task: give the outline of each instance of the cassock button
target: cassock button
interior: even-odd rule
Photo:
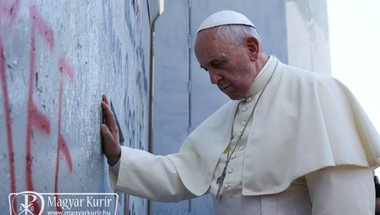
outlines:
[[[240,132],[239,131],[238,136],[241,136],[242,132]]]
[[[233,169],[229,169],[228,171],[228,175],[229,174],[233,173]]]
[[[240,150],[243,151],[244,150],[244,146],[240,146]]]
[[[247,108],[243,108],[242,111],[242,112],[246,112],[247,110]]]
[[[244,119],[242,122],[243,127],[244,126],[246,125],[246,121]]]
[[[248,102],[252,101],[252,97],[248,97],[247,99],[247,103]]]

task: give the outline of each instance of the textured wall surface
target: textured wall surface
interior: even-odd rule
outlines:
[[[9,210],[8,201],[8,193],[29,190],[45,193],[50,192],[112,192],[108,179],[108,167],[101,150],[100,135],[101,111],[100,106],[101,96],[104,92],[111,98],[123,132],[126,139],[125,143],[132,147],[147,150],[148,136],[150,23],[147,8],[147,1],[139,0],[120,1],[8,0],[0,0],[0,165],[0,214],[7,214]],[[122,195],[119,202],[119,214],[146,214],[146,200]],[[130,207],[123,207],[129,203]]]
[[[313,71],[327,74],[331,74],[331,64],[328,22],[327,9],[327,4],[326,0],[286,0],[287,24],[288,49],[289,63],[290,65]]]

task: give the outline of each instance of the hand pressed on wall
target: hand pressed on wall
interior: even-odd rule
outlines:
[[[103,151],[106,156],[108,160],[108,164],[112,166],[116,164],[119,160],[121,155],[121,148],[119,144],[119,138],[118,129],[114,115],[110,107],[110,104],[105,94],[104,96],[103,94],[102,99],[101,106],[103,110],[103,115],[104,121],[101,126],[102,140],[102,145]]]

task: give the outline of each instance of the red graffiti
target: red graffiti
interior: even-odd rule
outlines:
[[[63,81],[63,77],[61,76],[67,75],[70,81],[74,80],[73,79],[73,71],[69,64],[67,62],[63,57],[60,57],[59,62],[59,70],[61,74],[60,82],[59,97],[59,106],[58,133],[58,137],[57,158],[56,178],[55,187],[55,192],[58,192],[58,179],[59,159],[60,152],[62,152],[68,164],[70,172],[72,171],[72,161],[71,156],[64,138],[63,137],[61,131],[61,118],[62,106],[63,86],[64,82]]]
[[[54,46],[54,33],[52,29],[44,20],[37,9],[36,5],[32,5],[30,8],[30,14],[32,18],[32,39],[34,39],[36,31],[38,31],[38,32],[49,45],[51,52]]]
[[[17,14],[19,10],[20,2],[20,0],[17,0],[13,1],[1,1],[0,4],[0,16],[9,20],[11,24],[13,24],[16,18]]]
[[[33,3],[29,8],[31,20],[30,58],[29,67],[29,81],[27,107],[26,146],[26,163],[25,178],[28,191],[34,191],[33,174],[32,142],[33,134],[36,131],[49,136],[51,132],[51,124],[49,118],[39,110],[34,100],[34,90],[36,75],[36,45],[36,37],[40,36],[49,47],[50,52],[54,53],[54,31],[43,18],[37,8]],[[58,173],[60,166],[60,158],[61,154],[65,159],[71,173],[73,169],[73,163],[68,146],[62,134],[61,125],[62,102],[64,82],[65,77],[72,81],[74,74],[72,68],[64,57],[59,57],[58,62],[58,69],[60,76],[60,81],[58,109],[58,132],[57,155],[54,188],[55,192],[58,192]],[[4,100],[5,119],[7,132],[8,149],[11,186],[11,192],[16,194],[16,184],[14,154],[11,121],[11,110],[7,85],[6,76],[6,62],[4,53],[3,40],[2,36],[4,32],[0,31],[0,74],[2,89]],[[19,0],[5,3],[4,1],[0,1],[0,18],[6,17],[10,22],[11,26],[13,24],[19,9]],[[33,205],[35,214],[40,212],[40,205],[34,201]],[[17,208],[17,201],[13,201],[13,208]],[[58,206],[57,210],[62,211]]]
[[[0,34],[0,75],[2,87],[3,96],[4,100],[4,107],[6,126],[8,147],[10,176],[11,184],[11,192],[14,193],[16,192],[15,169],[14,164],[13,137],[12,139],[11,115],[11,112],[8,94],[7,84],[6,80],[5,59],[2,38]],[[16,201],[13,202],[13,207],[16,207]]]
[[[62,153],[66,160],[69,168],[69,171],[72,172],[72,161],[69,149],[68,148],[65,140],[62,135],[61,130],[61,117],[62,105],[63,87],[64,83],[63,78],[64,75],[68,76],[69,80],[72,81],[73,79],[73,71],[72,69],[65,59],[65,58],[61,57],[60,56],[58,66],[59,64],[59,71],[61,75],[60,82],[59,95],[59,99],[58,132],[58,137],[57,158],[56,162],[55,183],[55,193],[58,193],[58,172],[60,165],[60,152]],[[58,210],[56,211],[62,211],[61,207],[56,204],[57,205],[56,209]],[[56,201],[58,204],[58,196],[56,196]]]
[[[132,4],[133,4],[135,18],[137,18],[139,14],[140,7],[139,4],[139,0],[133,0]]]
[[[6,72],[4,51],[3,42],[3,38],[0,33],[0,75],[1,80],[2,90],[4,101],[4,108],[6,125],[7,141],[8,148],[10,177],[11,182],[10,187],[11,193],[15,193],[16,191],[15,166],[14,157],[13,141],[11,122],[11,112],[10,103],[8,95],[8,91],[6,79]],[[10,24],[13,24],[16,18],[17,14],[19,10],[20,0],[16,0],[14,1],[0,1],[0,20],[6,20],[10,21]],[[15,208],[17,205],[17,201],[14,201],[12,206]],[[0,29],[1,34],[4,29]],[[12,214],[14,215],[17,213],[13,212]]]
[[[28,105],[26,139],[26,179],[27,189],[30,191],[34,191],[32,168],[31,137],[33,130],[33,128],[37,129],[46,134],[50,134],[50,123],[49,119],[38,110],[35,104],[33,99],[34,89],[35,76],[36,72],[35,70],[36,44],[36,31],[41,34],[42,38],[49,44],[51,50],[53,49],[54,41],[52,38],[52,30],[48,26],[43,20],[41,16],[37,10],[35,5],[30,6],[30,14],[32,18],[31,31],[31,42],[30,59],[29,82],[28,101]],[[38,203],[34,202],[34,207],[36,212],[39,213],[40,211],[40,207]]]

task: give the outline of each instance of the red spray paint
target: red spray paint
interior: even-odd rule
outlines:
[[[66,160],[71,174],[73,166],[72,161],[69,149],[63,136],[61,132],[61,120],[63,89],[64,83],[63,76],[67,76],[71,82],[73,79],[73,71],[71,67],[63,57],[60,57],[59,60],[58,67],[59,65],[60,78],[59,99],[59,103],[58,130],[58,138],[57,157],[56,162],[55,183],[55,193],[58,193],[58,173],[60,166],[60,153],[62,153]],[[62,211],[61,206],[56,206],[57,211]],[[56,194],[56,201],[58,204],[58,197]]]
[[[35,77],[36,71],[35,72],[36,42],[36,32],[40,33],[40,35],[49,46],[52,52],[54,45],[54,35],[53,31],[42,18],[37,9],[35,5],[31,5],[30,10],[30,16],[32,17],[31,24],[31,37],[30,62],[29,79],[28,102],[27,116],[26,143],[26,173],[25,171],[27,188],[30,191],[34,191],[32,166],[31,143],[31,135],[34,129],[38,130],[45,134],[50,134],[51,128],[50,124],[50,120],[41,112],[37,108],[34,102],[33,98]],[[35,212],[40,213],[40,207],[38,203],[34,202]]]
[[[4,101],[4,107],[5,117],[6,127],[7,139],[8,147],[10,176],[11,184],[11,192],[16,194],[15,166],[14,161],[13,139],[12,137],[11,116],[11,112],[9,99],[6,79],[5,58],[4,54],[3,41],[1,35],[0,36],[0,75],[3,95]],[[13,204],[14,209],[17,205],[17,203],[15,200]]]

